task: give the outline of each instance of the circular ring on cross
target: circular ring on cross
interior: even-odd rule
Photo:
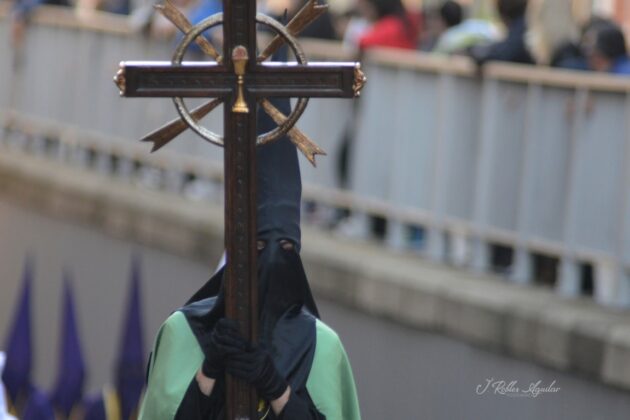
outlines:
[[[205,19],[187,32],[175,51],[171,61],[173,65],[180,66],[187,50],[191,43],[206,31],[223,23],[223,13],[217,13]],[[257,136],[257,145],[270,143],[286,135],[297,122],[305,110],[308,103],[308,98],[300,97],[285,121],[272,130]],[[283,38],[294,54],[299,65],[307,65],[307,60],[305,54],[295,37],[288,32],[284,26],[274,19],[259,12],[256,16],[257,22],[272,29],[277,34]],[[178,112],[190,128],[207,141],[220,146],[224,146],[224,137],[199,124],[188,109],[182,97],[174,97],[173,101]]]

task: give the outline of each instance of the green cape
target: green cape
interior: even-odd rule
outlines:
[[[169,420],[173,419],[190,384],[201,365],[204,357],[197,340],[190,327],[183,313],[177,311],[170,316],[160,329],[156,338],[149,368],[148,385],[140,412],[139,420]],[[360,420],[360,414],[357,395],[352,372],[346,353],[337,334],[320,320],[316,320],[316,344],[313,362],[306,386],[312,400],[319,412],[326,416],[326,420]]]

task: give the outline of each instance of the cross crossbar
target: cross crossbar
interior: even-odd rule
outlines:
[[[221,97],[232,93],[235,88],[237,76],[232,72],[227,72],[224,66],[214,64],[184,63],[180,66],[172,66],[170,62],[143,63],[139,62],[122,62],[121,66],[126,76],[126,83],[121,93],[127,97]],[[303,66],[292,63],[264,63],[256,67],[255,71],[247,74],[244,85],[245,94],[251,94],[257,97],[290,97],[349,98],[354,97],[353,82],[355,78],[355,63],[338,63],[334,65],[313,62]]]

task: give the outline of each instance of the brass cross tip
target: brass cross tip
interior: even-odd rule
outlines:
[[[126,88],[125,68],[123,63],[122,62],[118,71],[114,77],[113,80],[117,87],[118,87],[120,96],[124,96]]]
[[[357,63],[355,67],[354,74],[354,79],[353,88],[354,96],[356,97],[360,96],[362,89],[367,81],[367,78],[361,69],[360,63]]]
[[[232,52],[232,60],[234,67],[234,71],[237,76],[237,98],[232,108],[232,112],[239,113],[248,113],[249,111],[247,104],[244,98],[244,77],[246,70],[246,66],[249,58],[247,49],[243,46],[236,46]]]

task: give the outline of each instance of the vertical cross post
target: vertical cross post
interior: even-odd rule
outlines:
[[[256,101],[250,94],[242,98],[243,89],[239,89],[230,96],[224,115],[225,139],[224,157],[225,183],[225,235],[227,262],[225,274],[226,317],[239,321],[243,335],[252,341],[256,339],[257,304],[256,219],[256,167],[255,163],[256,143]],[[256,29],[255,24],[256,0],[225,0],[224,5],[224,23],[223,27],[224,47],[224,64],[228,71],[236,71],[238,65],[242,66],[243,56],[237,57],[237,51],[245,49],[247,60],[245,66],[248,73],[252,74],[256,64]],[[228,376],[226,384],[226,411],[228,419],[257,419],[256,393],[248,384]],[[232,106],[237,99],[244,99],[247,105],[247,111]]]

